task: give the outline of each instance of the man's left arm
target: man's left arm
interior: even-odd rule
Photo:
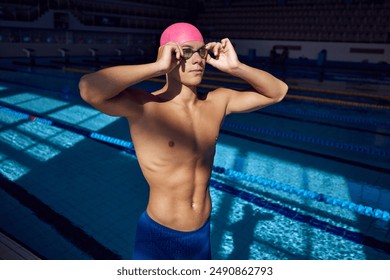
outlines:
[[[210,43],[206,46],[209,51],[213,53],[214,57],[208,55],[207,59],[207,63],[220,70],[242,79],[246,81],[254,89],[244,91],[230,90],[226,90],[226,94],[228,94],[228,102],[226,112],[226,114],[232,113],[247,112],[253,111],[278,102],[282,100],[287,93],[288,87],[285,83],[267,72],[252,67],[240,62],[234,49],[234,48],[229,39],[224,39],[219,43]]]

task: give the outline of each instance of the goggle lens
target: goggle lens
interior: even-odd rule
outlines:
[[[208,52],[206,48],[204,47],[201,48],[195,51],[189,48],[187,48],[183,49],[183,57],[186,61],[187,60],[192,57],[193,54],[197,52],[202,59],[206,58]]]

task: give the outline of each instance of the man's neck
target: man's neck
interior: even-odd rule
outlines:
[[[190,87],[180,83],[171,82],[167,82],[161,91],[162,93],[160,96],[163,100],[168,101],[173,101],[176,103],[181,104],[187,106],[191,106],[195,104],[198,99],[197,91],[197,87],[196,86],[192,86]]]

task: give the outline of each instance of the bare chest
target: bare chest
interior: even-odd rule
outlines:
[[[222,111],[210,106],[201,106],[190,109],[179,109],[174,106],[163,106],[166,104],[157,104],[147,109],[144,117],[131,128],[132,139],[136,147],[142,145],[142,149],[148,146],[149,151],[164,152],[168,155],[181,155],[204,154],[213,153],[215,149],[215,145],[218,137],[219,131],[224,115]]]

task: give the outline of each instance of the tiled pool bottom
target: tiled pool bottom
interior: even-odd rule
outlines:
[[[350,223],[334,220],[336,215],[325,215],[321,213],[314,214],[297,205],[294,207],[282,205],[280,199],[278,201],[235,188],[233,189],[223,183],[216,189],[212,189],[213,207],[213,217],[219,217],[212,220],[213,244],[216,255],[222,259],[267,259],[271,260],[288,259],[320,259],[327,260],[332,259],[336,260],[361,259],[390,259],[390,243],[378,240],[367,235],[360,233],[358,228]],[[226,191],[232,193],[227,195]]]
[[[214,259],[267,259],[271,260],[306,259],[368,259],[389,259],[389,255],[369,246],[365,246],[357,241],[347,240],[355,237],[357,232],[340,227],[336,234],[331,234],[325,229],[314,226],[318,219],[299,213],[297,209],[289,211],[279,204],[263,198],[261,203],[268,203],[265,208],[246,201],[242,198],[217,189],[212,187],[211,192],[214,203],[214,208],[212,216],[212,242]],[[86,235],[87,225],[80,229],[73,229],[74,236],[69,232],[71,225],[61,224],[62,220],[57,220],[58,224],[54,226],[43,223],[42,217],[30,218],[37,215],[25,209],[24,213],[9,215],[13,218],[31,219],[30,231],[26,232],[25,225],[18,224],[16,219],[12,224],[11,217],[7,223],[16,233],[28,235],[27,240],[30,246],[34,246],[34,251],[38,251],[43,254],[43,258],[56,259],[107,259],[126,258],[132,246],[128,238],[113,237],[112,233],[115,229],[100,228],[101,236],[96,238],[106,240],[104,245],[94,237]],[[6,208],[16,201],[4,200]],[[117,243],[116,247],[121,246],[120,250],[113,251],[114,243]],[[31,238],[35,233],[39,227],[39,233],[35,238]],[[45,216],[55,215],[47,212]],[[293,213],[294,220],[288,216]],[[306,220],[299,221],[300,218],[306,218]],[[328,225],[335,224],[329,221]],[[334,231],[336,226],[331,226]],[[19,212],[21,207],[17,205]]]
[[[236,259],[243,251],[234,249],[236,243],[239,247],[246,246],[249,258],[260,259],[390,259],[390,222],[361,214],[354,207],[347,207],[353,205],[368,205],[389,211],[390,193],[387,189],[364,183],[364,179],[371,178],[372,182],[385,186],[390,176],[374,172],[369,173],[359,168],[352,171],[350,166],[322,159],[294,155],[289,158],[299,158],[300,165],[293,161],[285,161],[281,151],[269,148],[263,153],[261,146],[254,148],[252,144],[241,139],[240,143],[241,151],[230,136],[222,136],[222,142],[217,153],[215,164],[234,171],[227,174],[238,174],[235,179],[230,176],[218,175],[215,179],[221,179],[222,186],[214,190],[213,205],[215,215],[226,220],[222,223],[215,222],[225,230],[212,229],[218,231],[217,236],[225,236],[216,247],[221,258]],[[344,202],[331,204],[325,203],[324,198],[333,198]],[[244,151],[258,151],[258,153],[248,153]],[[315,193],[320,199],[312,199]],[[349,177],[345,174],[355,174],[360,174]],[[238,243],[246,238],[248,242]],[[241,229],[245,234],[236,233]],[[242,180],[248,175],[247,181]],[[223,227],[224,223],[231,226]]]
[[[295,203],[285,204],[289,197],[281,198],[274,195],[263,196],[261,191],[255,194],[247,186],[213,175],[211,192],[213,202],[212,225],[213,259],[356,259],[390,259],[389,254],[375,248],[378,244],[366,235],[359,234],[359,230],[353,222],[346,219],[335,220],[342,215],[346,217],[345,213],[336,213],[337,209],[328,209],[333,215],[316,212],[306,206]],[[121,192],[126,189],[118,190],[113,194],[103,188],[89,189],[90,193],[84,196],[93,198],[99,192],[101,197],[87,208],[86,203],[78,203],[67,196],[50,207],[38,201],[19,186],[13,183],[6,192],[3,187],[0,194],[6,212],[2,211],[1,226],[38,252],[46,259],[90,259],[131,258],[132,244],[132,233],[137,216],[133,211],[141,208],[138,202],[145,193]],[[59,193],[50,200],[62,199]],[[140,181],[138,186],[141,190],[146,186]],[[129,159],[126,155],[121,154],[117,156]],[[389,246],[387,244],[380,241],[379,245]],[[60,192],[65,187],[61,187],[55,191]],[[43,184],[42,189],[51,185]],[[102,203],[102,208],[95,205]],[[76,170],[81,165],[75,165]],[[14,193],[13,198],[8,195]]]
[[[132,242],[134,227],[138,213],[136,212],[147,197],[141,185],[139,191],[129,189],[128,185],[122,184],[123,188],[119,190],[119,182],[108,184],[103,179],[100,183],[85,185],[87,178],[81,176],[77,179],[78,185],[71,185],[66,182],[59,184],[55,178],[60,176],[59,172],[45,177],[46,181],[40,183],[32,181],[26,187],[8,181],[8,187],[0,189],[0,198],[2,202],[1,221],[0,227],[40,256],[45,259],[130,259],[132,251]],[[73,168],[68,169],[64,168],[62,172],[67,172],[70,177],[83,170],[78,164],[73,164]],[[96,170],[97,166],[89,165]],[[72,169],[75,173],[68,173]]]
[[[3,174],[10,175],[15,184],[10,188],[0,187],[0,225],[2,229],[45,258],[58,259],[131,258],[136,220],[145,207],[147,199],[147,187],[136,161],[127,154],[75,133],[74,127],[94,130],[106,135],[128,139],[127,128],[117,124],[118,120],[110,118],[90,108],[84,103],[63,97],[57,92],[48,92],[35,88],[19,88],[19,77],[13,72],[14,84],[1,87],[3,105],[34,111],[46,117],[66,123],[70,126],[49,127],[42,123],[0,115],[0,169]],[[232,120],[240,126],[223,127],[230,133],[220,133],[215,165],[291,186],[301,191],[315,192],[347,201],[389,211],[390,196],[388,186],[390,175],[374,168],[387,169],[388,152],[381,156],[337,148],[338,144],[348,143],[347,149],[366,146],[369,152],[388,149],[386,131],[381,131],[387,113],[383,110],[365,110],[305,102],[298,104],[287,100],[273,107],[267,114],[236,114]],[[212,179],[220,183],[210,187],[213,199],[212,228],[213,254],[214,259],[389,259],[388,244],[390,239],[388,222],[301,196],[271,188],[265,185],[238,180],[215,174]],[[345,125],[345,117],[349,120],[380,120],[380,133],[376,134],[376,124],[370,124],[371,131],[366,131],[363,124]],[[46,74],[28,78],[41,85]],[[254,132],[239,128],[242,124],[257,127]],[[314,117],[321,122],[309,122]]]
[[[130,259],[136,220],[145,207],[147,196],[147,187],[135,159],[128,154],[90,139],[82,138],[72,146],[60,149],[60,155],[38,164],[30,165],[31,170],[6,191],[3,184],[2,200],[4,207],[1,213],[1,228],[48,259],[97,259],[117,258]],[[369,217],[363,217],[349,211],[252,183],[236,180],[216,174],[212,181],[220,181],[223,185],[212,185],[213,208],[212,223],[213,257],[217,259],[389,259],[389,254],[382,251],[388,248],[389,233],[387,224]],[[281,151],[275,150],[226,135],[221,135],[217,147],[215,165],[260,175],[265,172],[268,179],[297,185],[303,188],[347,199],[354,192],[349,181],[315,168],[281,160]],[[384,206],[388,198],[386,190],[382,188],[380,197],[372,198],[371,205]],[[361,202],[369,196],[371,189],[367,187],[362,198],[355,194],[354,199]],[[60,130],[53,132],[49,126],[50,132],[44,143],[64,131]],[[45,125],[38,129],[28,131],[42,135]],[[319,165],[312,159],[303,160],[301,155],[300,161]],[[32,161],[20,153],[18,160]],[[26,123],[15,123],[25,131]],[[257,153],[241,153],[244,148]],[[386,180],[384,175],[378,182]],[[4,145],[3,153],[8,152]],[[9,160],[3,157],[3,163]],[[343,168],[337,165],[339,171]],[[115,126],[109,129],[116,130]]]

